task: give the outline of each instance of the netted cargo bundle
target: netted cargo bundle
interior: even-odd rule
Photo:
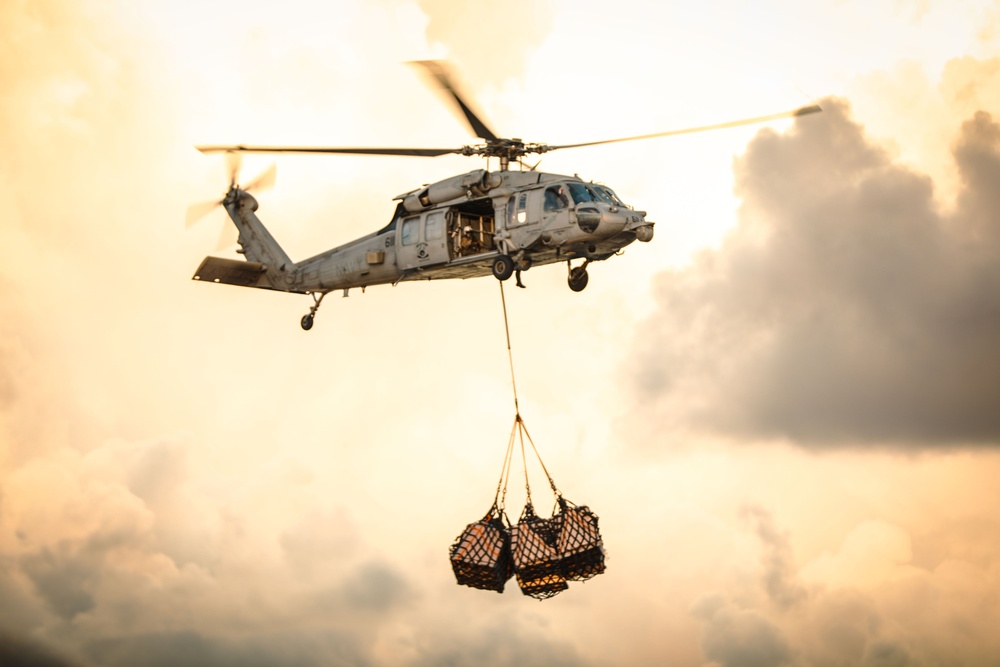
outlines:
[[[458,583],[476,588],[503,592],[506,581],[514,574],[523,594],[541,600],[550,598],[567,589],[569,580],[583,581],[605,572],[605,554],[598,526],[598,518],[587,506],[578,506],[564,499],[545,466],[520,416],[516,414],[493,504],[486,516],[480,521],[469,525],[451,547],[451,561]],[[534,510],[525,454],[525,439],[530,443],[558,504],[551,518],[540,518]],[[505,501],[516,440],[520,445],[521,458],[524,465],[526,504],[517,524],[513,526],[505,513]]]
[[[605,553],[598,527],[598,517],[586,506],[576,506],[559,496],[559,530],[557,548],[560,555],[560,563],[563,573],[567,580],[583,581],[605,572]]]
[[[512,575],[511,548],[511,536],[502,520],[500,511],[494,506],[482,520],[468,525],[450,548],[450,560],[458,584],[480,589],[497,591],[502,594],[506,582]]]
[[[511,528],[511,547],[513,555],[514,571],[523,594],[542,600],[552,597],[569,588],[562,567],[558,544],[560,536],[560,519],[558,515],[548,519],[538,518],[529,500],[526,505],[518,523]]]

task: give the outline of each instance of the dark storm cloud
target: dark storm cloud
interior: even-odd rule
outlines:
[[[45,648],[34,643],[0,634],[0,665],[7,667],[75,667],[78,663],[72,662],[57,655]]]
[[[842,100],[827,100],[822,115],[798,120],[787,134],[762,130],[735,164],[737,192],[744,199],[738,226],[718,250],[705,252],[688,268],[661,274],[655,283],[659,308],[642,327],[632,363],[634,388],[655,400],[658,426],[701,428],[743,437],[786,438],[814,447],[875,442],[927,447],[970,443],[993,444],[1000,440],[1000,196],[1000,124],[982,111],[962,125],[954,151],[963,186],[954,211],[943,212],[935,205],[931,180],[899,164],[865,135]]]

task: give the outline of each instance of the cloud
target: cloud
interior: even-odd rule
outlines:
[[[65,620],[71,620],[78,614],[91,610],[95,605],[94,598],[88,590],[93,584],[97,574],[97,569],[93,563],[77,554],[68,552],[65,544],[57,553],[47,549],[22,557],[21,566],[26,575],[31,579],[39,593],[52,609],[57,614]]]
[[[716,595],[708,595],[697,600],[692,608],[692,614],[705,622],[702,640],[702,649],[705,657],[723,667],[776,667],[790,663],[792,656],[791,650],[780,629],[757,611],[734,608]]]
[[[802,574],[813,581],[821,581],[826,585],[842,587],[850,586],[869,587],[906,572],[912,557],[910,535],[900,527],[881,521],[868,520],[857,526],[845,540],[836,555],[824,554],[814,560]]]
[[[415,594],[410,583],[392,567],[380,562],[368,562],[359,566],[345,578],[343,582],[326,591],[322,591],[314,597],[314,604],[324,613],[337,612],[357,614],[383,615],[412,601]]]
[[[737,581],[723,592],[702,593],[689,611],[702,625],[703,656],[721,665],[749,664],[852,665],[993,664],[1000,653],[1000,643],[990,636],[999,616],[994,600],[1000,585],[994,566],[981,567],[961,560],[946,560],[932,568],[918,567],[911,561],[910,536],[903,527],[884,521],[864,520],[845,535],[838,548],[820,554],[797,567],[788,539],[769,512],[756,508],[742,512],[750,518],[763,555],[758,568],[738,568]],[[775,548],[782,553],[781,574],[798,592],[792,605],[774,594],[773,581]]]
[[[708,430],[742,438],[788,438],[811,448],[874,443],[916,448],[995,443],[1000,439],[1000,225],[1000,197],[995,186],[1000,169],[1000,124],[986,112],[978,112],[962,125],[953,153],[964,184],[955,211],[943,212],[934,205],[932,181],[897,163],[852,120],[846,101],[826,100],[823,115],[799,120],[786,135],[763,129],[736,162],[737,190],[743,199],[739,224],[719,249],[703,252],[690,267],[663,273],[655,280],[658,308],[642,326],[630,365],[635,393],[654,404],[653,414],[660,427]]]
[[[771,602],[782,610],[786,610],[804,600],[807,594],[805,590],[795,579],[795,570],[791,547],[786,536],[778,530],[770,513],[760,507],[744,507],[742,514],[753,523],[756,534],[764,547],[762,558],[764,588]]]
[[[279,666],[308,667],[329,664],[362,664],[366,661],[357,649],[356,643],[348,637],[334,635],[323,641],[318,638],[288,637],[279,634],[239,640],[209,635],[198,631],[185,631],[169,633],[155,633],[96,640],[89,643],[86,650],[89,657],[98,664],[114,667],[140,664],[152,667],[166,667],[183,664],[193,667],[275,667]]]
[[[427,13],[429,20],[426,30],[428,40],[447,49],[449,59],[462,63],[464,72],[470,81],[488,81],[496,84],[523,69],[529,57],[549,35],[555,19],[556,9],[551,1],[512,0],[501,4],[479,3],[455,3],[448,0],[419,0],[420,7]],[[482,48],[485,39],[492,48]]]
[[[73,662],[55,654],[46,648],[25,640],[0,634],[0,664],[11,667],[76,667],[79,663]]]
[[[68,655],[105,665],[178,664],[320,665],[335,655],[338,665],[368,662],[380,635],[419,599],[420,586],[395,564],[365,552],[345,511],[309,511],[286,532],[272,531],[251,502],[223,506],[204,491],[186,463],[191,454],[188,441],[159,439],[144,443],[110,442],[83,455],[66,450],[53,457],[37,458],[6,475],[0,527],[4,573],[0,580],[3,602],[18,605],[17,614],[0,604],[0,627],[7,631],[18,629],[76,650]],[[305,556],[313,544],[318,554]],[[315,534],[310,542],[306,526]]]
[[[442,636],[437,628],[432,631],[433,641],[426,641],[414,659],[405,663],[418,667],[432,667],[438,665],[462,665],[481,664],[496,667],[555,667],[596,664],[571,644],[551,637],[544,627],[530,627],[531,616],[522,614],[520,620],[495,616],[491,627],[482,628],[472,626],[466,618],[462,623],[463,631],[457,635]]]

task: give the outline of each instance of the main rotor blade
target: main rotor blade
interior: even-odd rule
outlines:
[[[474,132],[479,137],[487,141],[495,141],[499,138],[487,126],[471,109],[458,92],[452,81],[446,62],[435,60],[424,60],[422,61],[409,61],[411,65],[423,67],[426,72],[437,81],[442,88],[447,91],[456,103]]]
[[[320,147],[286,147],[237,145],[235,146],[200,146],[195,148],[203,153],[224,152],[275,153],[304,153],[400,156],[435,157],[448,154],[462,154],[463,148],[384,148]]]
[[[229,187],[233,187],[237,182],[242,163],[242,156],[235,152],[227,151],[225,157],[230,177]]]
[[[568,148],[581,147],[662,137],[734,127],[759,123],[784,118],[802,116],[823,111],[818,105],[810,105],[790,111],[716,124],[669,131],[621,138],[581,143],[560,145],[550,145],[546,147],[546,151]]]

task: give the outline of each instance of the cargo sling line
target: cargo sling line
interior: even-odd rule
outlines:
[[[539,600],[547,599],[567,589],[569,581],[584,581],[605,571],[605,558],[602,538],[598,529],[598,517],[585,506],[578,506],[566,500],[557,488],[520,416],[503,283],[500,282],[501,296],[515,410],[515,415],[492,507],[482,519],[468,525],[451,546],[449,557],[458,584],[503,593],[505,582],[514,576],[522,593]],[[557,501],[551,518],[538,517],[533,508],[527,468],[525,438],[530,445],[541,466]],[[525,506],[516,525],[505,514],[506,495],[516,443],[520,446],[527,496]]]
[[[527,468],[527,461],[524,443],[526,437],[541,467],[558,502],[562,497],[543,461],[530,435],[519,412],[519,408],[514,367],[510,337],[508,317],[503,286],[503,282],[498,281],[500,288],[509,363],[510,367],[515,414],[514,423],[510,436],[495,500],[495,505],[500,512],[504,511],[506,491],[513,454],[515,435],[519,442],[522,458],[527,497],[527,505],[532,506],[531,492]]]

